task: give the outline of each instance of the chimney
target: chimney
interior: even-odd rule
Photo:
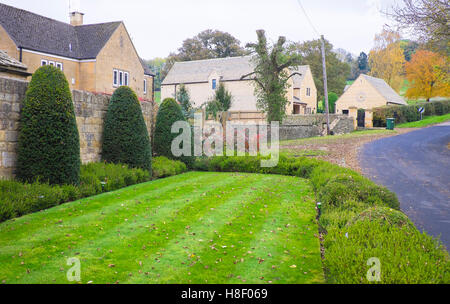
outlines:
[[[83,18],[84,14],[76,11],[70,13],[70,24],[73,26],[78,26],[83,25]]]

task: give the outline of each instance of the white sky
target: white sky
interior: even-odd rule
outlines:
[[[206,29],[216,29],[228,32],[240,40],[243,45],[256,40],[256,29],[265,29],[270,39],[275,40],[280,34],[293,41],[311,40],[317,37],[307,21],[296,0],[101,0],[74,0],[85,15],[85,24],[123,20],[141,57],[148,59],[155,57],[166,57],[169,53],[177,50],[185,39],[193,36]],[[300,0],[317,30],[327,38],[337,48],[343,48],[355,54],[364,51],[368,52],[372,47],[375,34],[381,31],[384,24],[389,22],[378,12],[402,1],[398,0]],[[69,21],[69,0],[0,0],[0,2],[65,22]]]

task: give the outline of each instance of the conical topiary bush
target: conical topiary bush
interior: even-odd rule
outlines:
[[[34,74],[27,90],[20,119],[20,128],[18,146],[17,176],[21,181],[32,182],[38,179],[43,182],[48,182],[52,184],[78,184],[80,176],[80,152],[79,135],[76,123],[76,118],[69,85],[63,73],[57,68],[50,66],[45,66],[38,69]]]
[[[132,89],[123,85],[115,91],[111,99],[104,122],[102,153],[103,160],[107,162],[126,164],[134,168],[141,168],[151,172],[151,149],[149,135],[138,98]]]
[[[189,167],[191,167],[193,162],[193,157],[187,156],[175,157],[171,150],[171,146],[174,139],[180,135],[172,132],[171,134],[171,129],[173,124],[178,121],[186,121],[181,108],[179,104],[172,98],[166,98],[162,103],[159,108],[157,115],[155,128],[154,143],[154,152],[159,156],[164,156],[170,159],[179,160],[185,163]]]

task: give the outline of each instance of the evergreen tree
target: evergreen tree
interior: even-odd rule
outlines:
[[[80,176],[80,154],[79,135],[76,123],[76,118],[69,85],[63,73],[57,68],[50,66],[45,66],[36,70],[29,85],[23,105],[20,120],[20,130],[18,144],[17,176],[21,181],[32,182],[38,179],[43,182],[48,182],[52,184],[78,184]]]
[[[123,86],[115,90],[109,104],[104,123],[103,143],[102,150],[102,157],[104,161],[114,163],[122,163],[134,168],[140,168],[151,171],[151,148],[149,136],[138,98],[131,88]]]

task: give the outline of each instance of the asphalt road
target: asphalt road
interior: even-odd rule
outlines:
[[[450,251],[450,145],[450,122],[444,124],[422,129],[393,137],[385,138],[366,144],[359,155],[361,166],[365,175],[377,183],[385,186],[397,194],[401,204],[402,211],[406,213],[419,229],[436,237],[440,236],[443,243]]]

